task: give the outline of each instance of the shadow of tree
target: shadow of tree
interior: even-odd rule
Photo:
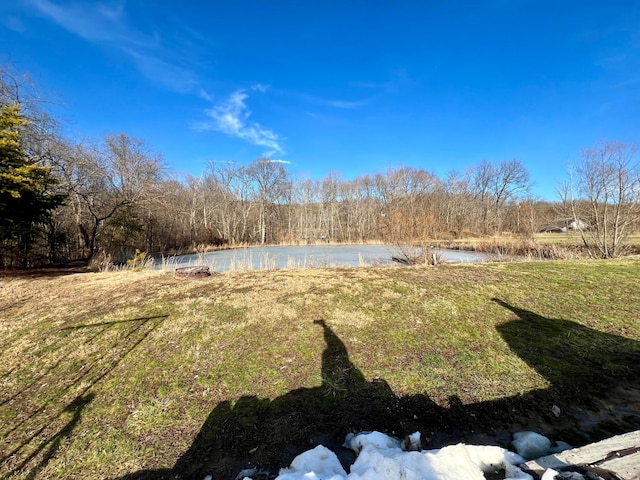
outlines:
[[[551,383],[550,388],[502,399],[465,405],[456,397],[450,397],[448,409],[438,405],[426,395],[397,396],[383,379],[367,380],[351,361],[344,343],[322,319],[314,322],[322,328],[326,345],[322,355],[322,382],[320,386],[295,390],[273,400],[247,396],[234,401],[223,401],[212,410],[192,444],[171,469],[141,471],[125,476],[121,480],[203,478],[211,474],[215,479],[226,478],[233,479],[243,469],[255,467],[264,468],[264,477],[274,476],[280,467],[287,466],[297,454],[321,444],[333,450],[347,469],[356,457],[341,446],[345,433],[376,430],[402,437],[417,430],[427,435],[430,449],[461,441],[509,445],[511,427],[530,428],[555,420],[549,409],[555,402],[562,405],[599,393],[598,384],[609,390],[622,381],[636,381],[640,376],[640,342],[596,331],[566,320],[549,319],[494,299],[496,303],[514,312],[519,317],[499,326],[498,330],[513,351]],[[532,344],[530,340],[542,328],[548,341],[543,345]],[[640,427],[640,411],[636,411],[636,419]],[[595,348],[600,352],[597,356],[589,355]]]
[[[61,266],[47,266],[32,268],[8,270],[4,270],[0,272],[0,278],[27,278],[31,279],[38,278],[53,278],[81,273],[90,273],[91,271],[87,265],[87,262],[81,261],[77,261],[70,264]]]
[[[34,451],[21,462],[13,471],[18,471],[25,467],[30,461],[38,456],[41,451],[45,450],[43,455],[38,464],[31,469],[25,479],[32,480],[37,478],[38,474],[48,463],[53,458],[60,447],[61,443],[65,438],[69,437],[80,420],[83,410],[93,399],[95,395],[91,392],[77,397],[64,409],[64,413],[72,413],[72,418],[51,437],[41,442]]]
[[[20,408],[12,421],[3,423],[0,434],[5,443],[0,449],[0,474],[5,471],[9,476],[25,472],[27,480],[37,478],[39,474],[55,456],[64,440],[70,436],[80,421],[84,411],[96,396],[91,389],[111,372],[157,328],[168,315],[159,315],[118,321],[66,327],[51,333],[49,343],[40,346],[33,356],[37,358],[51,356],[57,360],[45,368],[40,365],[33,365],[30,380],[14,392],[7,390],[0,393],[0,407],[11,411],[18,404]],[[86,348],[91,354],[83,357],[78,351],[90,346],[91,342],[100,342],[98,349]],[[100,338],[107,334],[112,348],[104,348]],[[82,332],[72,338],[68,335],[72,332]],[[20,373],[29,377],[29,368]],[[82,358],[82,366],[78,369],[77,360]]]

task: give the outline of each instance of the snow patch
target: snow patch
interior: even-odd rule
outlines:
[[[527,431],[513,433],[513,446],[518,454],[528,460],[539,458],[547,454],[551,449],[552,443],[548,438],[535,432]]]
[[[348,475],[342,468],[335,454],[323,446],[319,446],[296,457],[289,468],[281,470],[277,480],[383,480],[391,478],[401,478],[407,480],[485,480],[484,473],[504,469],[506,474],[505,480],[531,480],[531,476],[519,469],[517,465],[525,461],[521,456],[502,448],[493,446],[473,446],[462,444],[445,447],[438,450],[404,451],[402,441],[378,432],[370,432],[356,435],[349,434],[344,444],[359,454]],[[419,434],[413,434],[409,439],[409,445],[419,444]]]
[[[364,432],[357,434],[349,433],[346,437],[344,446],[352,450],[357,453],[361,452],[362,449],[367,446],[381,450],[390,449],[401,449],[401,443],[399,439],[375,431],[373,432]]]
[[[555,479],[559,472],[553,469],[547,469],[541,478],[541,480],[555,480]]]
[[[334,452],[319,444],[318,446],[297,456],[293,461],[289,469],[281,469],[280,473],[277,479],[284,480],[341,480],[346,479],[347,475]]]

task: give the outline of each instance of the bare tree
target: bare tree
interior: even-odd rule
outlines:
[[[475,191],[478,196],[482,211],[483,232],[488,233],[492,230],[497,233],[502,230],[508,207],[517,199],[528,192],[530,188],[530,182],[529,173],[520,161],[515,158],[497,165],[486,161],[482,162],[476,171],[474,182]]]
[[[379,224],[381,207],[378,199],[375,195],[375,182],[373,177],[369,175],[363,175],[350,182],[352,202],[351,213],[353,220],[354,235],[359,241],[372,240],[376,240],[380,238],[380,233]]]
[[[131,227],[130,221],[135,212],[129,209],[128,214],[121,217],[116,214],[122,211],[137,206],[155,189],[151,188],[160,180],[162,166],[160,157],[152,153],[144,141],[122,133],[107,136],[103,145],[78,144],[66,153],[66,164],[62,167],[65,183],[73,195],[73,207],[77,225],[82,236],[88,259],[97,253],[99,246],[97,242],[102,229],[107,221],[120,221],[120,228]],[[102,247],[106,249],[113,247],[112,242],[106,237]]]
[[[341,194],[341,185],[342,181],[341,176],[337,171],[329,171],[319,184],[321,200],[320,209],[321,207],[321,215],[322,227],[326,234],[327,241],[342,241],[342,236],[343,228],[341,220],[342,201]]]
[[[282,163],[273,161],[267,158],[261,158],[254,161],[247,169],[247,174],[255,188],[254,192],[259,206],[258,233],[260,243],[265,244],[269,236],[268,228],[275,226],[268,221],[271,214],[277,211],[274,207],[283,197],[286,193],[288,182],[288,175]]]
[[[471,171],[460,173],[454,171],[449,173],[445,181],[441,182],[438,187],[440,227],[442,231],[451,232],[454,236],[459,237],[465,229],[474,228],[474,224],[475,218],[474,213],[477,209],[473,199],[471,188]]]
[[[305,179],[299,179],[293,191],[293,201],[297,207],[297,231],[298,239],[307,243],[312,243],[316,241],[318,233],[317,223],[318,189],[315,182],[311,179],[307,178]]]
[[[624,241],[640,220],[640,164],[637,159],[638,145],[621,142],[603,142],[582,150],[581,159],[570,172],[570,182],[561,189],[563,201],[570,207],[573,220],[572,227],[580,232],[584,245],[591,251],[603,258],[611,258],[620,255],[623,249]]]

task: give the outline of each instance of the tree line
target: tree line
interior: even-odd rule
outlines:
[[[124,262],[138,250],[150,254],[191,251],[211,245],[228,245],[376,241],[396,243],[508,232],[528,236],[561,217],[584,220],[583,240],[605,257],[618,255],[625,235],[637,228],[640,185],[635,149],[633,145],[609,142],[584,150],[581,161],[560,190],[559,202],[536,201],[532,196],[530,174],[518,159],[494,162],[484,161],[473,168],[441,178],[421,168],[399,167],[346,180],[337,172],[330,172],[321,179],[292,177],[283,163],[260,157],[247,165],[232,162],[208,161],[201,175],[177,178],[166,169],[162,156],[142,140],[123,133],[110,134],[97,141],[77,141],[61,136],[57,120],[48,115],[36,91],[22,75],[0,67],[0,268],[10,268],[62,263],[74,260]]]

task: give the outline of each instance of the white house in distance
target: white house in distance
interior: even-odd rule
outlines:
[[[560,220],[544,226],[538,230],[541,233],[545,232],[550,233],[564,233],[572,231],[584,230],[588,228],[588,224],[584,220],[578,219],[573,218],[571,219],[566,219]]]

